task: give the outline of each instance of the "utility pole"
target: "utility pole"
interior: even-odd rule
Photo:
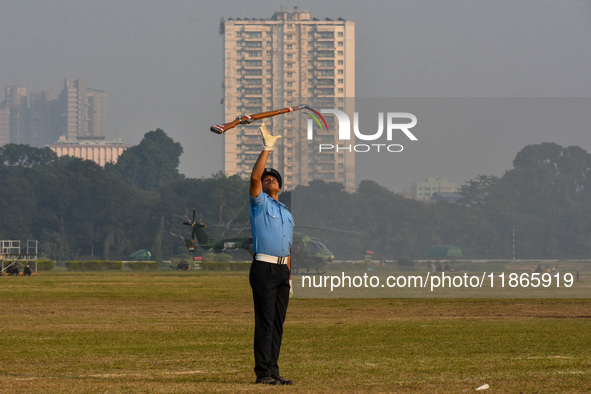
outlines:
[[[515,227],[513,227],[512,230],[513,247],[513,260],[514,262],[516,258],[515,247]]]

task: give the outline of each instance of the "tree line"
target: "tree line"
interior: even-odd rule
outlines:
[[[315,181],[280,196],[293,212],[297,231],[320,239],[340,259],[360,259],[368,249],[381,259],[426,258],[429,246],[452,244],[461,247],[466,258],[518,258],[591,258],[591,155],[578,146],[565,147],[552,143],[525,146],[516,156],[512,168],[502,176],[482,175],[466,182],[459,191],[462,197],[457,203],[438,202],[426,203],[404,198],[372,181],[361,181],[355,193],[347,193],[341,184]],[[207,224],[210,235],[219,238],[249,235],[248,182],[237,176],[228,177],[221,173],[198,179],[184,177],[178,170],[182,148],[161,130],[147,132],[140,144],[123,152],[117,163],[101,167],[93,162],[70,157],[59,157],[49,149],[10,144],[0,148],[0,239],[22,240],[38,239],[40,255],[59,261],[78,259],[124,259],[136,249],[150,249],[158,260],[187,252],[181,237],[190,238],[191,228],[180,223],[192,219],[192,209],[196,208],[196,218]]]

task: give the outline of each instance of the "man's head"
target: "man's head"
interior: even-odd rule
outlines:
[[[276,183],[278,187],[278,192],[282,186],[282,179],[280,173],[276,170],[272,168],[265,168],[261,179],[263,186],[263,190],[269,194],[266,190],[267,189],[272,186],[273,183]]]

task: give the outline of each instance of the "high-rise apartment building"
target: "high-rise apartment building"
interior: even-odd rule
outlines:
[[[9,125],[10,125],[9,117],[10,113],[9,108],[4,101],[0,106],[0,146],[2,146],[9,143],[10,139],[9,135],[10,129]]]
[[[26,115],[28,106],[27,91],[25,87],[9,86],[5,89],[6,98],[2,106],[7,108],[7,129],[2,133],[7,135],[9,141],[19,144],[23,144],[27,133],[26,130]]]
[[[64,115],[63,126],[65,132],[66,140],[71,141],[78,139],[93,139],[105,137],[104,129],[105,125],[106,107],[106,96],[104,92],[94,89],[86,89],[83,79],[65,79],[64,87],[58,99]]]
[[[83,80],[79,79],[65,79],[64,87],[58,99],[63,112],[63,129],[65,132],[66,140],[76,140],[79,136],[83,136],[87,135],[87,118],[86,113],[87,109],[86,102],[86,91]]]
[[[355,24],[351,21],[312,18],[310,12],[278,10],[270,19],[229,19],[221,22],[220,31],[224,36],[224,112],[225,122],[231,120],[237,116],[304,104],[309,104],[321,108],[335,108],[350,113],[354,110],[351,106],[352,101],[346,99],[355,97]],[[346,189],[352,191],[355,187],[355,152],[318,152],[317,144],[335,142],[336,134],[329,120],[329,130],[316,130],[313,141],[308,140],[306,132],[308,118],[300,112],[269,118],[264,121],[273,133],[282,135],[268,164],[281,172],[284,179],[284,189],[289,190],[317,179],[344,184]],[[224,134],[225,142],[224,162],[226,175],[239,175],[247,179],[260,151],[260,122],[250,125],[242,125]]]
[[[85,140],[104,140],[106,125],[106,94],[98,90],[86,88],[82,79],[66,79],[62,91],[56,100],[51,100],[49,92],[27,93],[27,88],[15,86],[5,87],[5,99],[0,105],[0,146],[8,143],[23,144],[39,147],[54,143],[59,139],[70,143]]]
[[[102,91],[94,89],[87,89],[87,134],[84,138],[101,139],[105,139],[106,119],[107,110],[106,103],[106,94]]]

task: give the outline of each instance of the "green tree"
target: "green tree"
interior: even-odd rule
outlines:
[[[49,148],[34,148],[27,145],[17,144],[8,144],[0,147],[0,165],[12,167],[30,167],[44,165],[49,165],[57,160],[57,154]]]
[[[116,164],[106,166],[108,171],[113,171],[132,185],[144,190],[156,190],[165,185],[183,178],[178,169],[183,149],[179,142],[174,142],[171,138],[167,136],[163,130],[157,128],[157,130],[146,133],[140,144],[125,150],[119,158]]]

